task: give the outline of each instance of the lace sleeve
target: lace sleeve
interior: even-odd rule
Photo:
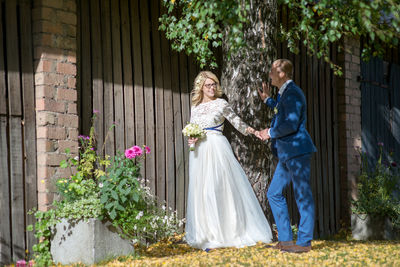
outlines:
[[[249,126],[244,122],[242,120],[239,116],[238,117],[228,103],[224,99],[222,103],[223,109],[223,116],[240,132],[244,135],[248,135],[248,133],[246,130]]]

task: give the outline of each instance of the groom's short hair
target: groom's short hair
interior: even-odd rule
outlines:
[[[291,79],[293,78],[293,65],[291,61],[287,59],[278,59],[274,62],[276,62],[277,66],[281,71],[285,73],[288,78]]]

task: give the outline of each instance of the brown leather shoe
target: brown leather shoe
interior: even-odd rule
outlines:
[[[287,246],[281,249],[282,252],[295,253],[305,253],[311,251],[311,246],[300,246],[295,244],[291,246]]]
[[[280,241],[275,245],[265,245],[266,249],[267,248],[277,249],[280,250],[284,248],[289,247],[294,245],[293,241]]]

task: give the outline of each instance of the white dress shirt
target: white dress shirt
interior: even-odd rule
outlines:
[[[280,88],[278,92],[278,93],[281,97],[283,93],[286,89],[289,83],[293,81],[290,79],[286,81]],[[267,101],[269,98],[269,97],[265,99],[264,102],[265,103],[267,103]],[[268,130],[268,134],[270,137],[270,127]]]

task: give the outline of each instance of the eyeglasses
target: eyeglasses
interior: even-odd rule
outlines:
[[[213,87],[217,87],[217,83],[213,83],[211,84],[204,84],[205,87],[209,89]]]

